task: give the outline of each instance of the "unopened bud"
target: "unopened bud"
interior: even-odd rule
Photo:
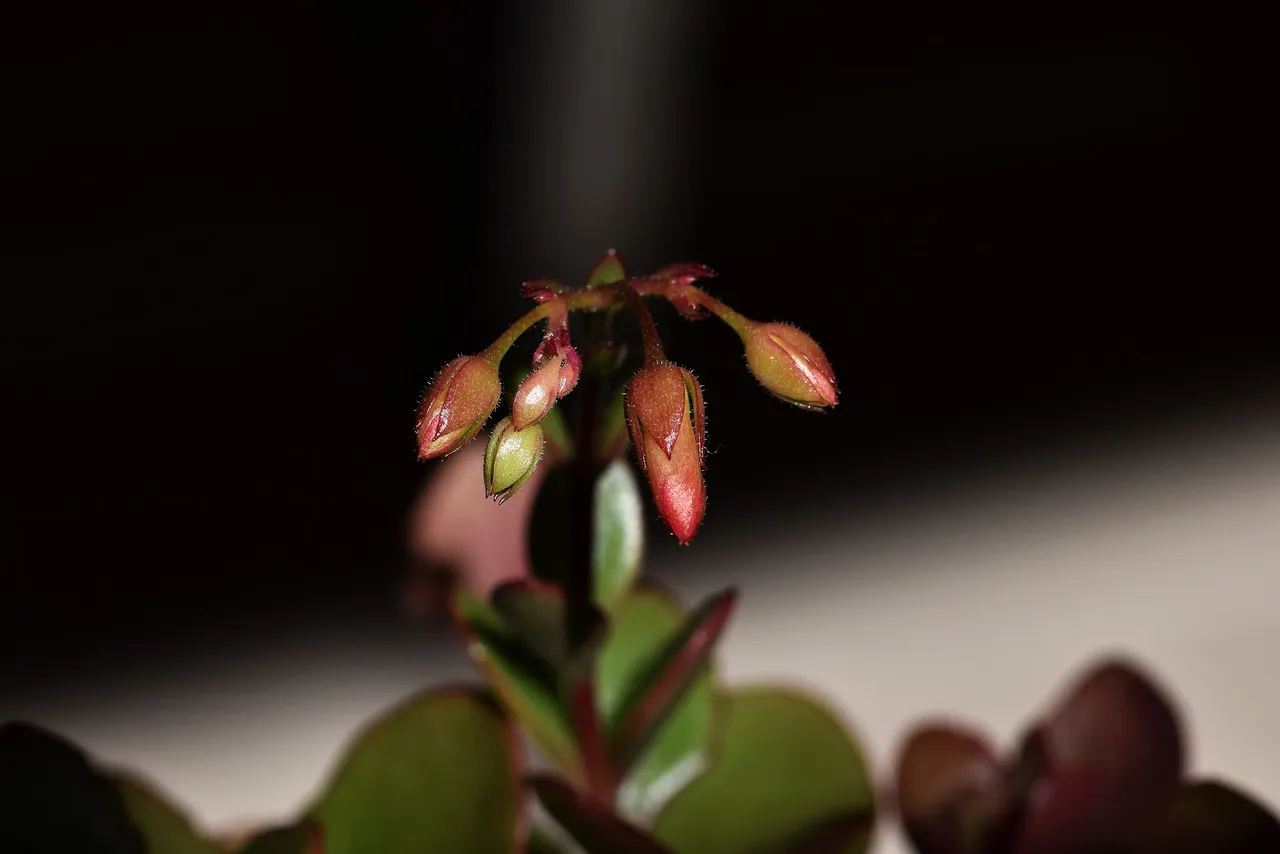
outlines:
[[[782,323],[754,324],[745,336],[746,357],[750,371],[766,390],[781,400],[806,409],[823,409],[836,405],[838,393],[834,374],[824,352],[811,337],[790,325]]]
[[[420,460],[427,460],[449,454],[467,444],[480,430],[498,403],[501,393],[501,385],[496,369],[487,361],[475,356],[463,356],[444,367],[429,387],[419,408],[416,426]]]
[[[576,385],[582,370],[582,360],[577,350],[567,342],[567,335],[549,337],[540,344],[534,355],[534,369],[521,384],[514,397],[512,415],[516,429],[523,429],[545,417],[557,401],[570,393]]]
[[[687,544],[698,530],[705,511],[706,493],[702,472],[705,443],[705,420],[701,387],[690,371],[670,363],[659,363],[644,368],[635,375],[625,390],[625,416],[640,467],[647,474],[658,510],[681,544]]]
[[[489,439],[485,454],[484,467],[484,480],[487,497],[493,497],[500,504],[516,493],[533,475],[542,456],[544,445],[544,432],[541,424],[534,424],[522,430],[515,429],[512,419],[508,417],[501,420],[495,427]]]

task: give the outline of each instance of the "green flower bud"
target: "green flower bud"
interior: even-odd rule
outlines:
[[[523,486],[534,473],[541,458],[544,447],[544,431],[541,423],[535,423],[522,430],[515,430],[511,417],[507,417],[498,423],[491,434],[486,448],[484,464],[484,479],[487,497],[492,497],[500,504],[504,502]]]

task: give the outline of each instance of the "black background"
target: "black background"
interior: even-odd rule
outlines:
[[[519,3],[420,4],[175,5],[163,13],[51,9],[1,29],[0,280],[3,284],[4,489],[0,494],[0,626],[11,690],[91,669],[118,668],[160,650],[178,655],[335,607],[393,610],[405,508],[423,478],[410,433],[417,394],[439,364],[487,344],[517,310],[516,282],[488,282],[480,254],[496,187],[491,156],[512,44],[529,20]],[[676,260],[703,260],[723,273],[712,289],[747,315],[794,320],[825,345],[844,392],[837,413],[813,418],[767,400],[744,371],[736,339],[713,321],[694,327],[660,311],[672,354],[706,382],[711,434],[709,540],[732,538],[737,517],[786,519],[820,499],[857,502],[1072,439],[1162,423],[1244,395],[1267,395],[1276,380],[1275,315],[1260,300],[1271,273],[1258,206],[1265,211],[1260,65],[1244,39],[1197,17],[1112,3],[1097,15],[1066,6],[1056,15],[933,18],[916,9],[866,11],[860,4],[719,3],[700,37],[705,74],[697,139],[655,139],[652,144],[693,147],[696,179],[681,189],[693,223],[679,257],[627,258],[640,271]],[[485,310],[493,292],[512,298]]]

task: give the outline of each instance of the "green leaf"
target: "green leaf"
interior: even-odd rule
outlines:
[[[1205,780],[1184,784],[1160,818],[1156,821],[1138,849],[1141,854],[1201,854],[1208,851],[1217,854],[1272,854],[1280,850],[1280,820],[1260,804],[1241,792],[1219,781]]]
[[[313,820],[304,820],[290,826],[270,829],[256,836],[235,854],[325,854],[324,837],[319,823]]]
[[[668,854],[667,850],[638,828],[629,824],[617,816],[605,806],[556,779],[545,775],[533,776],[529,781],[546,810],[583,848],[587,854]]]
[[[737,592],[731,588],[706,599],[685,621],[679,631],[657,650],[631,680],[617,711],[617,725],[613,733],[613,755],[619,768],[628,768],[644,751],[700,675],[704,673],[716,644],[736,606]]]
[[[714,700],[710,674],[705,669],[694,680],[622,781],[617,808],[626,816],[641,817],[656,811],[665,800],[705,767],[711,737]],[[651,588],[635,589],[617,609],[597,662],[596,680],[597,702],[608,734],[616,734],[626,714],[628,698],[634,695],[636,679],[644,679],[670,642],[679,636],[685,620],[682,609],[671,598]]]
[[[566,632],[564,595],[558,588],[532,580],[520,579],[501,584],[492,591],[490,603],[506,630],[558,674],[567,662],[569,653]]]
[[[607,613],[612,613],[631,588],[639,574],[644,550],[644,527],[643,500],[631,465],[624,458],[613,461],[601,474],[595,485],[593,559],[594,595],[597,605]]]
[[[130,819],[119,790],[93,768],[83,752],[67,740],[31,723],[15,722],[0,726],[0,851],[37,854],[147,854],[144,839]]]
[[[500,616],[490,605],[464,589],[458,589],[453,596],[453,608],[456,621],[469,640],[468,652],[485,679],[537,748],[560,770],[572,776],[578,774],[581,762],[566,711],[560,699],[557,675],[548,664],[525,648],[511,633]]]
[[[859,747],[838,718],[812,698],[795,691],[757,688],[735,691],[726,696],[715,765],[673,798],[656,818],[652,835],[679,854],[780,854],[794,850],[834,822],[865,815],[864,827],[853,839],[835,850],[842,854],[859,854],[867,850],[874,807],[873,785]]]
[[[592,548],[594,601],[605,613],[611,613],[633,585],[640,571],[644,550],[644,530],[643,497],[630,464],[624,459],[616,459],[602,471],[594,486]],[[534,575],[541,580],[564,586],[572,529],[569,517],[570,490],[573,472],[561,464],[548,473],[539,490],[529,524],[529,550]]]
[[[522,759],[514,730],[495,704],[475,690],[432,691],[409,700],[370,726],[349,749],[312,813],[324,827],[325,854],[419,854],[437,851],[455,854],[499,854],[518,851],[517,830],[524,800],[519,781]]]
[[[149,851],[153,854],[222,854],[221,847],[199,835],[192,826],[188,817],[156,792],[152,787],[132,775],[116,773],[115,781],[129,815],[146,840]]]

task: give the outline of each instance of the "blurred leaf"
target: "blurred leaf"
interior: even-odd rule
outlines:
[[[115,781],[129,815],[146,840],[148,851],[152,854],[221,854],[223,848],[197,834],[186,816],[141,780],[131,775],[116,773]]]
[[[349,749],[313,812],[324,828],[326,854],[415,854],[438,851],[453,854],[498,854],[518,851],[517,830],[524,800],[520,785],[522,756],[515,731],[494,703],[474,690],[431,691],[406,702],[368,727]]]
[[[588,276],[587,287],[591,288],[622,281],[627,278],[627,273],[624,265],[619,255],[613,249],[609,249],[604,255],[594,266]]]
[[[468,652],[485,679],[539,750],[560,770],[575,777],[580,773],[580,759],[567,714],[558,694],[557,675],[546,662],[532,655],[512,637],[501,618],[487,603],[462,588],[455,592],[453,600],[455,618],[469,641]]]
[[[714,697],[710,674],[704,669],[674,708],[659,732],[623,778],[617,807],[626,815],[636,817],[651,813],[705,767],[711,738]],[[597,662],[596,680],[597,702],[608,734],[616,732],[622,721],[625,701],[633,694],[632,684],[649,672],[652,663],[680,633],[685,620],[682,610],[669,596],[649,588],[635,589],[617,609]]]
[[[617,723],[613,733],[614,757],[618,767],[627,769],[646,748],[699,676],[705,672],[712,653],[736,605],[737,591],[731,588],[707,598],[684,622],[679,631],[660,647],[629,681],[615,716]]]
[[[534,826],[530,833],[526,854],[571,854],[557,842],[553,840],[547,832],[538,826]]]
[[[1145,825],[1158,813],[1178,789],[1186,764],[1181,725],[1171,702],[1147,675],[1133,664],[1113,658],[1090,669],[1067,690],[1065,699],[1044,725],[1044,751],[1051,776],[1064,768],[1095,773],[1097,809],[1091,811],[1089,842],[1107,844],[1128,840],[1134,829]],[[1087,803],[1079,799],[1078,807],[1083,810]]]
[[[568,645],[566,633],[564,596],[558,588],[530,579],[520,579],[501,584],[491,593],[491,605],[507,630],[527,648],[558,673],[565,664],[568,656]]]
[[[925,853],[956,845],[950,835],[960,831],[950,820],[964,793],[995,788],[1001,785],[1002,770],[995,754],[981,737],[964,729],[944,723],[929,723],[916,727],[904,740],[898,752],[894,783],[898,812],[906,832],[916,850]]]
[[[631,588],[640,570],[644,547],[644,522],[642,497],[631,466],[626,459],[617,459],[608,465],[598,478],[595,487],[593,546],[594,595],[597,605],[607,613],[612,613]]]
[[[587,854],[667,854],[667,850],[643,832],[615,815],[605,806],[556,779],[545,775],[537,775],[528,780],[548,814],[584,848]]]
[[[235,854],[325,854],[324,836],[319,823],[313,820],[305,820],[290,826],[274,828],[256,836]]]
[[[827,822],[806,833],[796,842],[785,847],[785,854],[839,854],[858,841],[867,838],[871,832],[874,816],[869,813],[853,813]]]
[[[609,464],[597,478],[594,488],[594,513],[592,537],[593,595],[596,604],[607,613],[612,612],[632,586],[640,570],[644,548],[643,499],[630,464],[623,458]],[[564,585],[573,527],[569,518],[570,489],[573,474],[568,467],[560,465],[548,472],[536,498],[529,525],[529,547],[533,573],[539,579],[557,585]]]
[[[653,836],[680,854],[774,854],[827,827],[829,822],[865,815],[865,831],[837,850],[841,854],[860,854],[868,849],[874,806],[872,784],[858,745],[836,717],[812,698],[793,691],[758,688],[731,692],[721,723],[724,729],[715,764],[671,800],[657,817],[653,827]]]
[[[1185,784],[1178,792],[1169,806],[1156,821],[1138,848],[1138,854],[1268,854],[1280,853],[1280,820],[1263,806],[1243,793],[1219,781],[1205,780]]]
[[[570,541],[571,531],[569,506],[572,472],[568,466],[559,463],[548,471],[535,497],[528,526],[528,547],[532,573],[537,579],[562,586],[566,579],[568,561],[571,551]]]
[[[82,751],[64,739],[33,724],[18,721],[0,726],[0,851],[33,854],[146,854],[146,843],[129,818],[123,798],[115,786],[92,767]]]

